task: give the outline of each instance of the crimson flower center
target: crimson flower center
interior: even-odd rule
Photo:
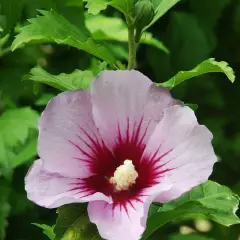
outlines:
[[[123,164],[116,168],[116,169],[113,176],[109,179],[110,183],[114,185],[116,191],[128,190],[129,188],[130,187],[136,183],[136,180],[138,176],[138,172],[135,169],[135,167],[132,162],[133,161],[126,159]]]

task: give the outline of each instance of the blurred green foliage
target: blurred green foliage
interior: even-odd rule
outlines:
[[[84,1],[88,8],[90,13],[98,13],[102,10],[101,15],[94,15],[84,14],[82,0],[0,0],[0,239],[15,240],[45,239],[40,230],[30,223],[43,223],[51,226],[55,223],[56,211],[43,209],[28,201],[24,189],[24,177],[33,160],[37,158],[36,147],[37,132],[36,123],[39,115],[51,97],[59,93],[56,87],[61,90],[69,89],[63,83],[62,79],[67,76],[71,76],[71,89],[88,86],[90,79],[108,66],[104,63],[80,50],[82,49],[91,53],[94,47],[94,55],[108,63],[113,67],[123,68],[127,58],[126,27],[122,19],[123,15],[115,10],[117,9],[126,14],[129,8],[120,1],[114,0],[109,4],[113,7],[106,8],[109,2],[105,0],[99,0],[99,4]],[[238,79],[240,72],[240,0],[182,0],[159,20],[157,19],[165,13],[163,8],[154,19],[156,23],[148,28],[148,33],[144,33],[141,41],[146,44],[139,45],[137,56],[138,61],[137,68],[156,82],[161,83],[171,78],[180,71],[189,71],[205,60],[211,58],[228,62],[235,71],[237,79],[234,84],[226,80],[223,74],[202,75],[193,80],[184,82],[172,90],[174,96],[187,103],[193,103],[199,106],[196,112],[200,123],[204,124],[214,133],[214,147],[220,161],[216,164],[211,179],[227,186],[240,195],[240,126],[239,122],[240,116],[240,83]],[[206,239],[225,240],[237,240],[240,235],[239,226],[225,227],[211,221],[211,227],[206,233],[198,228],[193,220],[186,218],[175,220],[172,224],[168,224],[152,235],[150,239],[163,239],[178,240],[183,239],[202,240]],[[44,21],[45,28],[37,31],[28,30],[34,24],[38,24],[38,21]],[[182,235],[182,225],[189,227],[194,232],[189,235]],[[42,226],[48,234],[53,235],[51,227]],[[68,32],[62,31],[64,26],[75,26]],[[50,12],[42,12],[47,18],[41,15],[37,9],[46,10],[53,10]],[[153,4],[167,4],[168,1],[159,1],[154,0]],[[16,38],[15,37],[23,26],[24,31]],[[24,47],[27,38],[32,44]],[[73,47],[56,44],[64,42]],[[83,38],[75,38],[80,31]],[[99,20],[105,28],[99,29]],[[97,46],[96,40],[101,43],[104,47]],[[30,26],[26,20],[31,18],[35,20],[30,20]],[[50,22],[56,24],[50,29]],[[65,18],[59,18],[58,12]],[[54,31],[55,37],[49,37]],[[11,45],[13,49],[21,47],[12,52]]]

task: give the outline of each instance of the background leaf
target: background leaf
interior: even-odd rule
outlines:
[[[0,15],[2,19],[3,24],[2,25],[2,34],[0,30],[0,36],[3,36],[7,34],[14,26],[19,18],[20,18],[22,9],[24,4],[25,0],[13,1],[15,0],[1,0],[0,5]]]
[[[169,237],[169,240],[215,240],[212,238],[203,236],[199,234],[195,234],[195,233],[193,234],[184,235],[178,234],[174,235]]]
[[[123,42],[128,42],[128,31],[126,23],[120,18],[114,17],[107,17],[103,15],[99,14],[95,16],[87,15],[86,20],[86,26],[92,34],[92,35],[95,40],[109,40]],[[140,43],[147,44],[155,47],[167,53],[169,52],[165,45],[160,41],[153,37],[151,33],[145,32],[142,37],[140,41]]]
[[[16,109],[9,110],[3,113],[3,114],[0,118],[0,129],[1,139],[3,140],[7,147],[13,147],[17,144],[20,143],[24,143],[29,133],[30,128],[31,129],[37,129],[37,121],[39,117],[39,114],[35,111],[27,107],[26,108]]]
[[[5,230],[7,226],[7,217],[9,216],[10,210],[10,206],[8,202],[8,197],[10,190],[8,186],[4,181],[0,180],[0,215],[0,239],[5,239]]]
[[[23,146],[21,150],[17,153],[16,157],[15,157],[11,160],[12,162],[12,167],[15,168],[24,164],[34,158],[37,154],[37,138],[32,138],[34,139],[30,139],[30,141]]]
[[[15,157],[15,150],[12,148],[16,148],[20,144],[24,144],[28,137],[31,129],[37,129],[37,122],[39,115],[33,110],[29,108],[20,108],[18,109],[12,109],[4,112],[0,119],[0,175],[9,175],[14,165],[13,160]]]
[[[204,31],[196,16],[192,12],[176,11],[169,11],[169,20],[166,26],[160,23],[165,20],[160,20],[159,26],[155,26],[161,33],[163,41],[167,43],[167,47],[171,50],[171,55],[167,56],[156,56],[159,54],[154,51],[150,50],[149,54],[149,60],[154,69],[158,69],[161,65],[161,71],[155,71],[158,79],[167,79],[174,74],[182,70],[186,70],[191,69],[201,62],[205,60],[211,56],[211,51],[213,51],[213,44],[209,40],[208,36]],[[163,28],[161,32],[160,28]]]

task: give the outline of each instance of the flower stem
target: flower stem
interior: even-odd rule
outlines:
[[[128,69],[130,70],[135,68],[136,64],[136,49],[135,34],[135,29],[133,24],[131,20],[129,19],[127,20],[128,24],[128,46],[129,50],[128,65]]]

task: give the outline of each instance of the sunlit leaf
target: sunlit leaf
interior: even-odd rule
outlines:
[[[51,240],[54,240],[55,239],[55,235],[53,229],[54,231],[54,226],[49,226],[45,224],[40,224],[34,223],[32,224],[42,229],[44,234]]]
[[[107,65],[106,62],[102,62],[96,61],[94,65],[92,67],[91,65],[91,70],[86,70],[82,71],[77,69],[72,72],[73,73],[67,74],[63,73],[58,75],[54,75],[49,73],[39,66],[32,69],[31,68],[30,74],[27,75],[22,79],[27,80],[31,80],[37,83],[43,83],[49,85],[62,91],[71,90],[81,89],[85,88],[89,88],[91,84],[91,82],[94,78],[96,76],[101,72],[106,69]]]
[[[128,31],[126,23],[120,18],[114,17],[107,17],[103,15],[99,14],[95,16],[87,15],[86,20],[86,27],[91,31],[92,35],[95,40],[107,40],[123,42],[128,42]],[[151,45],[162,50],[168,54],[168,50],[164,44],[160,41],[153,37],[151,33],[145,32],[142,37],[140,43]]]
[[[106,9],[109,3],[109,1],[107,0],[84,0],[82,1],[87,2],[86,6],[84,6],[88,9],[88,13],[94,14],[94,15],[99,13],[101,11]]]
[[[166,211],[171,210],[180,205],[191,200],[200,202],[205,207],[210,209],[214,209],[216,212],[209,217],[213,220],[225,226],[229,226],[233,224],[240,223],[240,219],[237,217],[236,212],[238,207],[239,201],[237,197],[234,194],[228,187],[224,186],[212,181],[207,181],[207,182],[198,186],[194,188],[189,192],[183,195],[178,199],[163,205],[162,211]]]
[[[40,67],[35,67],[29,72],[31,73],[23,78],[26,80],[30,80],[43,83],[49,85],[62,91],[70,90],[74,90],[82,88],[87,88],[91,85],[90,84],[94,77],[92,71],[87,70],[83,71],[79,70],[76,70],[70,74],[67,74],[63,73],[59,75],[53,75],[49,73]]]
[[[41,10],[40,13],[43,15],[29,20],[30,24],[22,28],[20,34],[17,35],[12,45],[12,51],[28,43],[38,43],[55,42],[59,44],[66,44],[73,47],[83,50],[99,58],[104,60],[111,65],[115,65],[115,59],[113,55],[104,45],[98,44],[93,40],[91,36],[83,26],[82,29],[75,26],[62,16],[53,10],[49,11],[45,11]]]
[[[238,208],[239,200],[232,192],[229,188],[220,185],[211,181],[209,181],[194,188],[190,192],[186,193],[176,200],[165,204],[154,214],[148,219],[147,229],[144,234],[143,239],[148,239],[146,238],[163,225],[170,221],[177,219],[184,216],[193,217],[197,215],[202,216],[217,222],[225,226],[231,226],[229,225],[240,223],[240,219],[237,217],[236,212]]]
[[[134,0],[84,0],[82,1],[87,2],[86,7],[87,9],[88,7],[88,13],[90,13],[95,15],[99,13],[101,11],[106,9],[108,5],[112,6],[113,7],[127,16],[131,12],[134,2]]]
[[[54,229],[56,236],[55,240],[78,240],[82,239],[87,240],[98,240],[102,239],[98,236],[98,232],[95,224],[92,224],[89,220],[86,210],[86,205],[84,204],[68,204],[70,205],[65,205],[61,207],[57,210],[58,216],[55,228]]]
[[[107,69],[107,63],[105,62],[101,62],[95,58],[92,58],[91,66],[90,66],[88,70],[92,71],[93,75],[96,76],[103,71]],[[119,64],[118,61],[117,64]]]
[[[218,62],[217,60],[216,62],[214,58],[212,58],[202,62],[193,69],[188,71],[182,71],[178,73],[173,77],[167,81],[159,84],[157,84],[171,89],[172,88],[184,81],[204,74],[211,73],[224,73],[232,83],[233,82],[235,81],[235,77],[233,69],[225,62],[224,61]]]

